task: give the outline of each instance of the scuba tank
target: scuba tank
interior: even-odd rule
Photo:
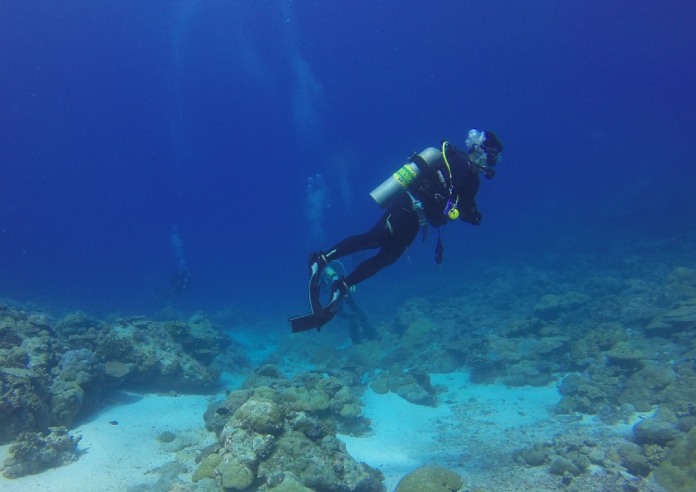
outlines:
[[[383,208],[387,206],[392,199],[401,192],[407,189],[418,177],[423,171],[433,167],[442,159],[442,152],[434,147],[430,147],[417,154],[413,154],[410,158],[412,160],[403,166],[370,193],[371,196],[379,206]]]

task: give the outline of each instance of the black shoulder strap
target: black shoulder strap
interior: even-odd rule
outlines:
[[[428,166],[424,158],[417,153],[413,153],[409,158],[411,162],[415,163],[421,172],[425,172],[428,170]]]

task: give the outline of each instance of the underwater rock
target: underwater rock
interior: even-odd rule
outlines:
[[[549,472],[554,475],[558,475],[562,476],[568,473],[576,476],[582,473],[581,469],[569,460],[563,457],[557,456],[552,461],[550,465]]]
[[[636,476],[646,476],[651,471],[651,467],[642,447],[634,443],[627,442],[621,445],[617,450],[619,456],[622,464],[630,473]]]
[[[629,341],[622,341],[614,345],[610,350],[605,353],[610,363],[625,367],[633,367],[640,366],[646,357],[642,350],[633,347]]]
[[[696,328],[696,297],[674,305],[671,309],[655,318],[645,327],[645,332],[647,336],[668,336],[692,330]]]
[[[178,322],[173,329],[172,322],[150,320],[140,317],[121,318],[105,323],[81,313],[74,313],[56,322],[46,315],[6,307],[0,313],[0,443],[9,442],[24,431],[39,432],[52,425],[71,425],[76,416],[85,415],[100,406],[105,390],[116,387],[166,391],[203,391],[216,388],[223,363],[226,368],[248,366],[248,360],[239,346],[202,316],[193,317],[190,324]]]
[[[134,362],[138,359],[138,351],[134,343],[133,338],[140,339],[137,332],[134,327],[132,332],[117,335],[113,333],[107,334],[96,341],[95,352],[100,360],[111,362],[125,363]]]
[[[564,476],[569,473],[574,476],[578,476],[585,472],[595,458],[596,442],[587,439],[581,435],[561,435],[554,438],[552,448],[553,454],[550,455],[551,464],[549,470],[551,474]]]
[[[371,383],[371,386],[375,392],[382,394],[391,391],[408,401],[415,404],[429,406],[438,406],[437,389],[430,384],[430,376],[426,373],[421,371],[415,370],[407,372],[402,370],[393,369],[387,372],[383,372],[376,376]]]
[[[659,419],[646,419],[637,423],[632,429],[634,437],[637,443],[642,444],[656,444],[664,446],[684,434],[678,429],[674,423]]]
[[[615,372],[603,367],[593,367],[591,374],[571,374],[564,378],[559,386],[559,391],[563,396],[556,409],[556,413],[565,414],[579,412],[590,414],[597,414],[605,406],[618,397],[620,379]]]
[[[464,481],[458,474],[446,468],[435,466],[422,466],[402,478],[393,492],[456,492],[462,490],[464,486]]]
[[[221,484],[224,489],[239,490],[244,490],[252,484],[255,478],[254,473],[251,469],[235,460],[231,460],[227,461],[224,461],[217,465],[216,470],[221,476]]]
[[[563,313],[572,311],[584,305],[590,300],[589,296],[574,291],[570,291],[562,295],[548,294],[544,295],[537,303],[534,308],[534,314],[539,318],[547,320],[552,319]]]
[[[111,328],[97,343],[96,353],[105,364],[110,362],[128,364],[129,372],[120,379],[121,386],[150,389],[199,392],[203,390],[212,389],[218,381],[221,369],[212,362],[211,351],[225,358],[238,350],[230,338],[221,332],[204,339],[190,334],[191,328],[184,322],[158,322],[139,318],[134,320],[124,319],[114,321]],[[211,325],[206,325],[205,334],[214,329]]]
[[[206,478],[215,478],[216,474],[216,468],[221,461],[221,456],[215,453],[211,453],[203,459],[198,467],[195,471],[192,477],[192,481],[195,483]]]
[[[379,368],[385,352],[379,341],[369,341],[358,344],[354,344],[347,349],[347,356],[349,361],[354,365],[361,368],[372,369]]]
[[[255,468],[261,460],[269,456],[272,450],[276,440],[276,436],[259,434],[254,432],[250,429],[242,429],[228,423],[220,434],[221,441],[225,453],[229,454],[241,463],[250,467]]]
[[[253,398],[248,400],[237,409],[233,415],[231,425],[243,428],[247,428],[255,432],[262,434],[276,434],[282,429],[283,423],[283,414],[281,409],[277,404],[272,401],[260,401]]]
[[[131,369],[130,365],[126,363],[115,361],[108,361],[104,366],[104,373],[108,376],[120,380],[126,376],[130,373]]]
[[[225,425],[236,411],[243,404],[253,395],[253,391],[249,390],[238,390],[229,393],[224,401],[217,401],[208,406],[203,416],[207,429],[219,435]]]
[[[334,436],[326,436],[318,441],[314,441],[299,433],[287,431],[278,440],[271,455],[259,464],[258,477],[272,482],[273,478],[289,472],[298,478],[302,485],[314,490],[339,490],[349,492],[383,492],[383,475],[379,471],[364,464],[358,463],[347,453],[344,443]]]
[[[16,438],[21,432],[34,431],[47,428],[51,423],[51,404],[45,376],[37,374],[31,369],[7,368],[0,368],[0,444],[4,444]]]
[[[303,412],[296,412],[296,413],[289,415],[289,425],[294,430],[300,432],[312,440],[316,440],[321,438],[327,434],[327,428],[321,422],[317,416]]]
[[[523,361],[508,368],[508,373],[499,379],[504,384],[511,387],[532,386],[546,386],[554,380],[554,375],[547,363],[536,361]]]
[[[597,357],[599,353],[608,351],[618,343],[629,340],[626,328],[620,322],[604,322],[593,327],[581,337],[571,342],[570,347],[570,351],[573,363],[579,367],[583,367],[593,363]]]
[[[694,476],[696,476],[696,428],[693,428],[689,433],[679,439],[665,460],[654,470],[653,474],[658,483],[671,492],[690,492],[694,490]]]
[[[265,364],[253,371],[253,373],[242,383],[242,388],[253,388],[262,386],[266,386],[272,388],[289,385],[289,380],[278,367],[272,364]]]
[[[60,425],[70,426],[75,418],[82,410],[85,400],[85,393],[81,386],[74,382],[55,379],[50,389],[51,397],[51,407],[52,416],[51,421]]]
[[[322,388],[312,387],[290,387],[283,391],[286,398],[289,398],[289,404],[293,410],[314,412],[325,411],[330,408],[330,397]]]
[[[432,312],[432,304],[427,299],[421,298],[411,298],[402,303],[395,316],[393,322],[393,330],[399,335],[403,334],[415,323],[422,319],[427,318],[428,313]]]
[[[549,447],[544,444],[537,443],[530,447],[517,451],[514,456],[516,462],[525,464],[531,466],[541,466],[548,463],[548,457]]]
[[[282,473],[282,481],[276,485],[271,486],[268,488],[268,492],[315,492],[311,489],[302,485],[296,477],[289,473]]]
[[[74,335],[82,335],[91,330],[101,330],[108,326],[100,321],[92,318],[81,312],[76,312],[66,316],[57,323],[55,327],[56,332],[63,338],[67,338]]]
[[[220,447],[215,454],[206,458],[194,475],[197,480],[213,477],[223,487],[243,487],[252,480],[260,490],[339,490],[347,492],[375,492],[383,490],[381,473],[363,464],[357,463],[347,452],[344,444],[334,436],[339,425],[364,421],[359,415],[360,401],[350,388],[334,377],[315,373],[302,373],[289,380],[271,367],[265,366],[261,372],[247,381],[246,389],[231,392],[225,401],[212,404],[206,413],[206,423],[220,419],[226,420],[218,436]],[[250,388],[251,380],[269,383],[283,381],[278,387],[262,386]]]
[[[5,325],[0,327],[0,350],[10,350],[15,348],[19,348],[23,340],[23,339],[12,326]],[[8,364],[3,363],[4,366]]]
[[[77,460],[79,456],[77,446],[81,438],[71,436],[65,427],[54,427],[49,429],[49,433],[25,433],[20,435],[17,440],[9,448],[10,457],[3,463],[3,475],[8,478],[17,478],[28,475],[39,473],[49,468],[57,467]]]
[[[162,443],[169,443],[173,442],[176,438],[176,434],[170,431],[164,431],[157,435],[157,440]]]
[[[676,372],[670,365],[659,364],[651,361],[645,363],[641,369],[632,373],[628,380],[624,382],[624,389],[620,395],[620,402],[630,403],[640,411],[648,411],[655,405],[671,401],[673,405],[686,395],[680,395],[679,387],[683,385],[684,381],[678,379]]]
[[[230,338],[224,335],[220,329],[214,326],[212,322],[206,316],[201,313],[197,313],[190,318],[187,322],[176,321],[164,322],[164,327],[169,333],[173,340],[180,344],[183,350],[192,357],[204,365],[210,364],[217,355],[225,350],[232,342]]]
[[[685,267],[676,267],[668,274],[666,284],[664,288],[665,294],[673,301],[678,301],[690,299],[696,299],[696,269]]]
[[[83,348],[66,351],[62,356],[58,365],[59,377],[65,381],[73,381],[80,385],[89,383],[93,378],[94,373],[101,370],[95,355],[90,349]]]

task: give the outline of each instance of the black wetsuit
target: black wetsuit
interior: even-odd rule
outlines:
[[[419,213],[414,204],[414,199],[421,202],[425,217],[430,225],[437,227],[447,224],[450,220],[444,212],[450,197],[459,197],[458,204],[461,220],[477,225],[481,223],[481,216],[474,201],[480,185],[479,174],[463,153],[459,153],[453,148],[447,148],[447,158],[452,170],[452,181],[442,159],[434,166],[423,173],[409,189],[409,193],[404,191],[394,198],[379,221],[366,233],[348,237],[324,253],[328,262],[362,250],[380,248],[377,254],[360,263],[353,272],[345,277],[346,285],[352,286],[372,276],[385,267],[393,263],[402,255],[418,234],[420,227]],[[450,196],[450,184],[453,190]]]

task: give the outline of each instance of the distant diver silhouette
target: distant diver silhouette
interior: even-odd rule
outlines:
[[[168,291],[168,297],[182,294],[190,289],[192,284],[191,278],[186,261],[183,247],[183,243],[178,228],[174,227],[171,237],[171,246],[177,260],[177,268],[174,274],[170,278],[170,287]]]

